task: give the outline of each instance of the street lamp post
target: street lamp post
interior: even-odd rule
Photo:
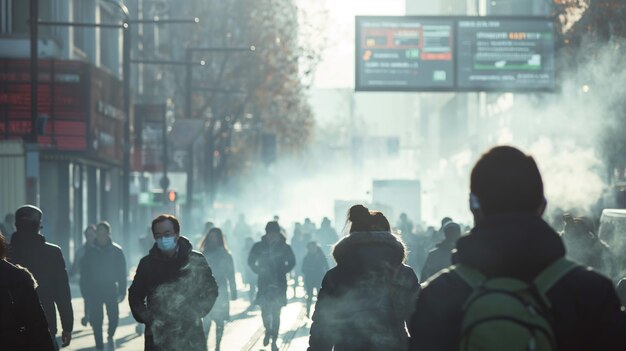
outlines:
[[[123,79],[124,111],[125,115],[124,130],[122,177],[122,223],[124,242],[124,247],[129,247],[130,241],[130,155],[131,145],[130,110],[131,106],[130,101],[131,92],[130,85],[131,43],[130,24],[181,24],[186,23],[195,24],[199,23],[199,18],[187,19],[162,19],[156,18],[148,20],[132,20],[128,9],[121,1],[105,0],[119,8],[124,17],[123,23],[90,23],[70,22],[38,21],[37,6],[38,0],[30,0],[31,6],[30,15],[31,23],[31,118],[33,125],[31,138],[36,141],[36,131],[34,127],[37,119],[37,102],[36,98],[37,88],[37,29],[39,25],[52,26],[107,28],[114,28],[121,29],[123,33],[123,63],[122,73]]]
[[[187,188],[186,217],[189,222],[192,218],[194,183],[194,142],[192,142],[189,147],[188,153],[187,174]],[[252,52],[256,51],[256,46],[251,46],[247,47],[188,47],[186,50],[186,61],[192,61],[194,53],[199,52]],[[184,109],[186,118],[193,118],[192,103],[192,90],[194,90],[193,83],[193,75],[192,66],[186,66],[185,87],[185,105]],[[210,89],[198,89],[206,91]]]

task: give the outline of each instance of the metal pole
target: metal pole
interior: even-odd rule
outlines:
[[[27,202],[36,205],[39,203],[39,159],[37,134],[37,130],[36,126],[38,114],[38,29],[39,4],[38,0],[29,0],[30,7],[29,11],[30,23],[30,63],[31,107],[31,127],[30,134],[27,138],[26,153],[26,172]]]
[[[194,142],[192,141],[189,147],[188,154],[187,177],[187,186],[186,193],[187,191],[186,208],[186,219],[190,225],[191,224],[192,218],[193,199],[194,179]],[[186,65],[185,88],[185,118],[192,118],[192,79],[192,64]],[[190,63],[192,60],[192,51],[188,49],[186,52],[186,61]]]
[[[129,248],[130,242],[130,179],[130,154],[131,146],[130,123],[130,101],[131,97],[130,86],[130,47],[130,32],[128,24],[124,22],[123,31],[123,80],[124,110],[125,115],[124,126],[123,165],[122,188],[122,204],[123,216],[122,220],[124,236],[124,247]]]
[[[168,202],[168,194],[167,192],[169,187],[168,170],[168,151],[167,128],[167,124],[166,107],[164,104],[163,109],[163,151],[163,183],[161,184],[163,191],[163,200],[166,205]]]

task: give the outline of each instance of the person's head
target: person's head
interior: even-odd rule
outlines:
[[[348,220],[351,224],[350,229],[350,233],[356,232],[373,231],[391,231],[389,222],[382,212],[374,211],[369,211],[364,205],[355,205],[350,208],[348,215]]]
[[[479,159],[471,172],[470,197],[470,207],[477,223],[487,216],[509,213],[526,213],[541,216],[545,210],[546,204],[543,188],[543,182],[537,165],[532,157],[525,154],[516,148],[508,146],[498,146],[490,150]]]
[[[277,215],[274,215],[273,217],[273,221],[274,221],[278,222],[280,219],[281,218]]]
[[[309,218],[305,218],[304,223],[304,225],[308,225],[312,224],[311,219]]]
[[[281,231],[281,229],[277,221],[271,221],[266,224],[265,230],[266,234],[270,240],[278,239],[282,236]]]
[[[307,243],[307,249],[308,253],[313,253],[317,252],[320,248],[317,243],[318,242],[312,241],[311,241]]]
[[[449,217],[444,217],[443,219],[442,217],[441,224],[441,229],[443,229],[443,228],[448,222],[452,222],[453,220]]]
[[[461,229],[460,225],[454,222],[450,221],[444,226],[443,231],[445,239],[449,241],[456,241],[461,235]]]
[[[21,232],[38,232],[41,227],[41,223],[43,215],[42,211],[37,207],[30,205],[26,205],[17,209],[15,213],[15,225],[17,230]]]
[[[330,227],[331,223],[330,219],[328,217],[324,217],[321,223],[321,226],[325,228],[326,228]]]
[[[177,218],[172,215],[163,214],[153,219],[151,227],[153,236],[159,249],[165,253],[175,252],[180,235],[180,224]]]
[[[225,242],[222,230],[219,228],[215,227],[209,230],[200,246],[201,251],[212,250],[220,247],[225,248]]]
[[[4,237],[3,233],[0,233],[0,260],[2,260],[6,259],[8,252],[8,247],[5,236]]]
[[[406,221],[408,217],[406,213],[401,213],[400,218],[401,221]]]
[[[203,233],[208,233],[211,229],[215,227],[214,222],[210,221],[206,221],[205,224]]]
[[[84,231],[83,233],[85,237],[86,242],[90,244],[93,243],[96,237],[96,232],[97,230],[96,225],[92,224],[90,224]]]
[[[110,224],[106,221],[99,222],[96,228],[96,238],[95,242],[100,246],[104,246],[108,244],[110,242],[111,228]]]

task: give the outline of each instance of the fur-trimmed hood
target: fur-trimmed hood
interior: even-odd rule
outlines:
[[[400,239],[389,232],[354,232],[339,241],[333,248],[333,257],[338,265],[346,265],[371,266],[386,262],[394,266],[402,264],[406,258],[406,248]]]
[[[18,265],[14,265],[10,263],[5,260],[0,260],[0,286],[5,287],[28,286],[28,287],[37,288],[37,283],[33,276],[27,269],[23,267]]]

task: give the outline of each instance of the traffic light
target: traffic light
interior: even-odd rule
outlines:
[[[156,204],[163,203],[175,203],[178,197],[177,191],[171,190],[164,194],[162,191],[153,191],[152,194],[152,203]]]
[[[177,193],[174,191],[169,191],[168,194],[168,198],[169,202],[175,202],[177,198]]]

